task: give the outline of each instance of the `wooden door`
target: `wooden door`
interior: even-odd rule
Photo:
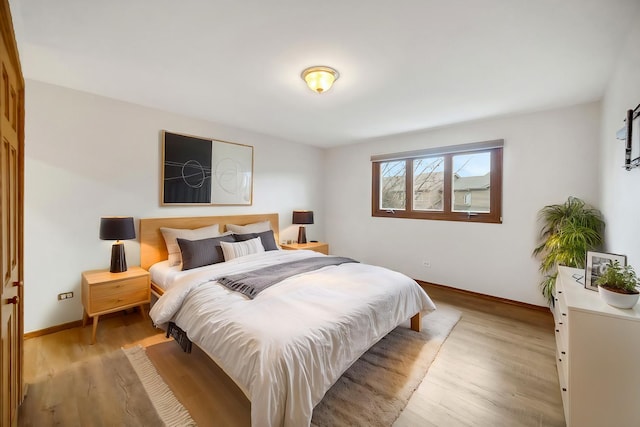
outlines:
[[[18,409],[23,397],[22,382],[23,340],[23,226],[24,102],[24,82],[21,71],[12,24],[8,0],[2,0],[0,7],[0,35],[2,39],[0,46],[0,219],[0,256],[2,293],[0,303],[1,314],[0,325],[0,368],[2,385],[0,389],[0,427],[16,426]]]

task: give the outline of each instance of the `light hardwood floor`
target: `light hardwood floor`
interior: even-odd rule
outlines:
[[[491,301],[437,287],[425,286],[427,291],[437,304],[449,304],[462,311],[462,317],[444,344],[422,383],[394,426],[506,426],[565,426],[564,418],[555,360],[554,322],[550,312],[530,309],[495,301]]]
[[[462,318],[445,343],[422,383],[395,424],[399,427],[430,426],[565,426],[555,364],[555,345],[553,323],[550,313],[483,299],[427,285],[426,290],[438,305],[451,305],[462,312]],[[30,383],[42,379],[76,361],[110,352],[123,346],[143,344],[160,373],[200,426],[249,426],[250,403],[228,377],[196,347],[191,355],[182,353],[177,343],[165,342],[164,335],[153,328],[148,319],[143,319],[138,312],[101,319],[96,345],[90,346],[91,327],[76,328],[25,340],[25,382]],[[43,425],[33,415],[20,412],[20,425]],[[45,408],[48,402],[40,402]]]

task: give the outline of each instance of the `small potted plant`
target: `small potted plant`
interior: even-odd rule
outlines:
[[[640,296],[640,292],[638,289],[639,281],[633,268],[629,265],[622,267],[618,261],[612,261],[608,266],[604,272],[597,278],[595,282],[598,286],[599,293],[605,302],[615,307],[627,309],[635,306]]]

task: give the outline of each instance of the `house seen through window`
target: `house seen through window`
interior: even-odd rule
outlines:
[[[502,161],[503,140],[483,142],[385,155],[373,156],[372,205],[372,216],[391,217],[498,223],[502,222],[501,211]]]

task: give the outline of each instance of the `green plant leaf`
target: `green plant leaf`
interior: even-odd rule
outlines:
[[[542,225],[539,238],[539,242],[532,252],[533,256],[540,258],[540,271],[544,274],[555,272],[557,265],[563,265],[578,268],[584,268],[587,251],[599,249],[603,241],[604,222],[600,211],[588,205],[580,199],[570,196],[564,204],[547,205],[540,210],[538,218]],[[541,283],[542,292],[545,297],[551,301],[555,284],[556,273],[545,276]]]
[[[628,265],[622,267],[618,261],[610,261],[604,272],[596,279],[595,283],[598,285],[606,286],[610,288],[615,288],[630,292],[635,292],[640,283],[632,266]]]

